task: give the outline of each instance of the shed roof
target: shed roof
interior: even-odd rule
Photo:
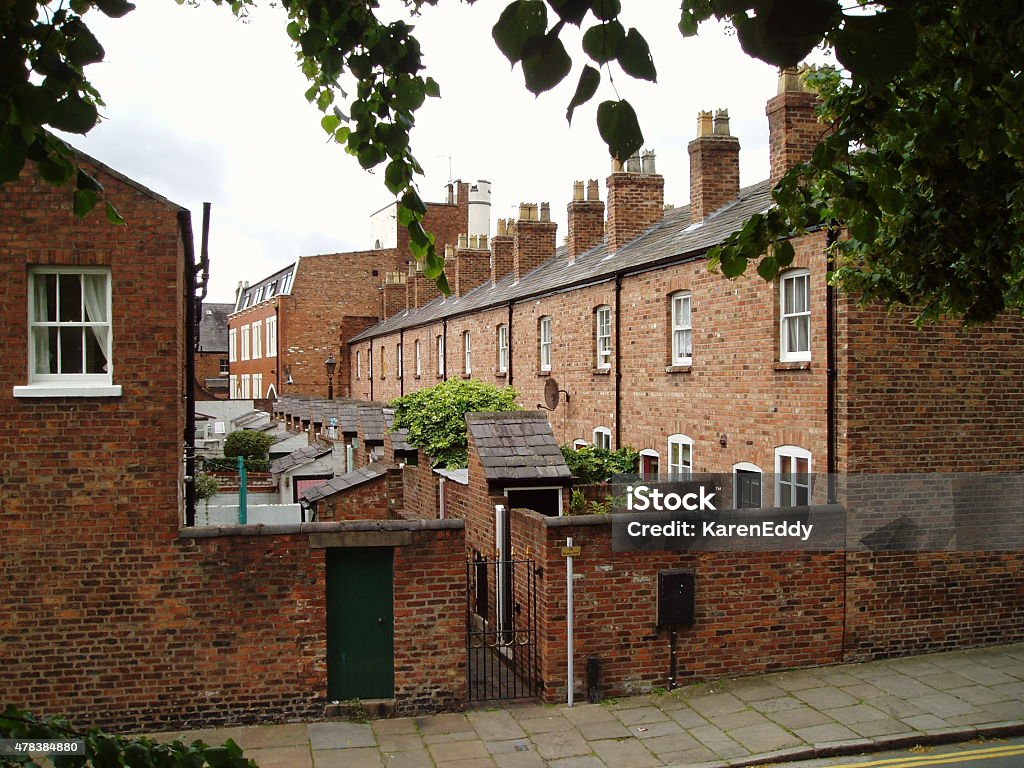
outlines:
[[[365,466],[339,476],[306,490],[301,498],[309,502],[315,502],[384,476],[391,465],[384,462],[374,462]]]
[[[465,414],[471,440],[481,461],[488,482],[537,480],[558,484],[568,481],[571,474],[545,414],[539,411],[517,411],[519,412],[474,413]]]
[[[318,442],[290,453],[272,462],[270,468],[272,473],[278,474],[312,462],[320,458],[331,454],[332,448],[331,444]]]

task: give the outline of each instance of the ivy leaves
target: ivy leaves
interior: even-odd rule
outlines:
[[[536,95],[554,88],[568,76],[572,69],[572,60],[559,36],[566,23],[581,27],[589,13],[597,21],[583,32],[581,47],[584,54],[598,66],[607,68],[614,62],[629,76],[654,82],[658,77],[647,41],[636,28],[626,30],[618,18],[621,9],[620,0],[514,0],[503,11],[492,31],[496,45],[512,64],[521,63],[526,88]],[[643,136],[635,111],[626,100],[610,100],[600,103],[597,112],[597,127],[612,156],[624,161],[643,145]],[[597,68],[585,63],[565,116],[571,124],[576,109],[591,100],[596,94],[601,82],[601,71]],[[549,28],[548,7],[558,19]]]
[[[71,148],[48,131],[57,130],[84,135],[98,123],[101,99],[84,74],[84,67],[103,60],[105,50],[85,22],[85,14],[94,7],[109,17],[121,17],[135,7],[125,0],[72,0],[68,7],[49,8],[49,3],[22,0],[4,4],[0,12],[0,147],[0,184],[17,179],[26,162],[34,162],[44,180],[56,186],[75,182],[73,207],[76,215],[83,216],[92,210],[103,197],[103,188],[95,178],[80,168]],[[113,223],[124,223],[116,210],[108,201],[106,205],[107,217]]]

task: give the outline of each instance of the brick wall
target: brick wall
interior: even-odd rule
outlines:
[[[326,498],[317,504],[317,513],[320,522],[398,519],[400,510],[404,509],[402,479],[402,471],[396,467],[388,470],[387,474]]]
[[[809,160],[815,148],[827,131],[826,127],[817,121],[815,110],[818,100],[815,94],[802,90],[791,73],[786,80],[786,74],[780,87],[788,89],[769,100],[766,106],[766,113],[769,122],[770,178],[772,185],[776,184],[787,171],[799,163]]]
[[[583,182],[577,182],[573,200],[567,205],[567,246],[569,263],[573,264],[575,257],[600,244],[604,235],[604,203],[599,199],[597,180],[590,180],[587,189],[587,199],[583,199]]]
[[[727,135],[704,135],[692,140],[688,146],[690,162],[690,188],[691,222],[703,221],[711,212],[737,199],[740,187],[739,158],[740,147],[738,137]]]
[[[664,177],[654,174],[616,172],[607,177],[606,184],[608,199],[606,230],[610,252],[615,253],[620,246],[633,239],[645,230],[662,219],[664,211]]]
[[[556,245],[556,233],[557,225],[554,221],[528,220],[521,215],[514,228],[513,272],[517,281],[524,275],[540,266],[554,256]]]

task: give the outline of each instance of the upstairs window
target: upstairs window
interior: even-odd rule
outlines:
[[[414,344],[415,368],[415,376],[420,377],[422,374],[422,365],[421,342],[418,338]]]
[[[810,290],[809,269],[796,269],[784,273],[780,281],[780,362],[811,360],[810,331],[811,316],[810,307]]]
[[[111,272],[105,269],[47,269],[32,271],[29,276],[29,382],[60,386],[75,384],[87,387],[112,384]],[[15,394],[29,394],[19,387],[15,387]]]
[[[229,348],[228,352],[229,356],[229,362],[235,362],[237,359],[236,353],[237,343],[237,329],[229,329]]]
[[[362,352],[357,350],[356,355],[356,376],[357,380],[362,379]]]
[[[691,306],[692,298],[690,292],[684,291],[672,295],[671,299],[672,349],[672,366],[689,366],[692,362],[692,325]]]
[[[471,333],[468,331],[463,332],[464,360],[464,373],[468,376],[472,374],[472,346]]]
[[[612,354],[612,314],[610,306],[599,306],[595,312],[596,340],[596,365],[598,369],[610,369]]]
[[[497,369],[498,373],[507,373],[508,369],[509,347],[508,324],[502,324],[498,326],[497,335],[497,350],[498,354],[497,361]]]
[[[262,356],[262,321],[257,321],[252,323],[252,359],[260,359]]]
[[[611,430],[606,427],[596,427],[593,432],[593,445],[597,448],[608,450],[612,450],[612,439]]]
[[[548,316],[540,317],[539,324],[539,363],[541,371],[551,371],[552,367],[552,319]]]
[[[277,317],[271,316],[266,319],[266,345],[265,356],[269,358],[276,357],[277,341]]]
[[[396,377],[400,379],[403,377],[404,368],[403,359],[403,345],[399,342],[396,346]]]
[[[250,353],[251,349],[250,342],[250,327],[248,324],[241,327],[241,342],[240,349],[242,362],[250,359]]]
[[[443,335],[438,335],[436,338],[437,362],[437,376],[445,376],[445,340]]]

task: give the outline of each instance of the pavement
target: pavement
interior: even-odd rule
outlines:
[[[525,703],[470,709],[465,712],[359,722],[337,721],[233,727],[152,735],[165,739],[203,740],[214,745],[233,738],[261,768],[648,768],[676,766],[691,768],[733,767],[870,752],[922,744],[949,743],[1024,734],[1024,643],[776,673],[687,686],[671,691],[566,706]]]

